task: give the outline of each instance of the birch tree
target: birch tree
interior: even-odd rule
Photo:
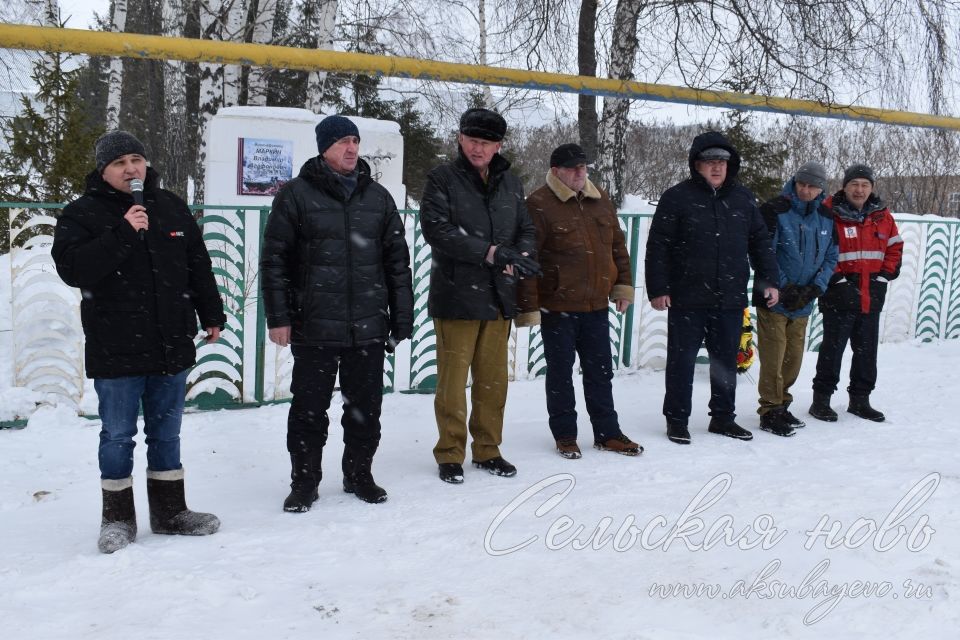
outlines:
[[[277,8],[277,0],[250,0],[250,21],[252,22],[251,41],[258,44],[268,44],[274,41],[274,26]],[[268,87],[268,70],[257,66],[250,69],[247,78],[247,104],[254,106],[263,106],[267,105]]]
[[[106,129],[114,130],[119,128],[119,124],[123,79],[123,59],[119,57],[112,57],[110,61],[108,72],[107,87]],[[111,32],[124,32],[126,27],[127,11],[127,0],[114,0],[110,28]]]
[[[625,158],[625,135],[630,104],[629,99],[605,97],[604,101],[598,143],[598,153],[596,167],[602,184],[608,192],[612,201],[618,206],[622,203],[624,194],[623,185]],[[637,24],[640,13],[645,5],[644,0],[618,0],[614,18],[609,66],[609,77],[621,80],[632,80],[634,76],[634,67],[638,44],[637,33]]]
[[[303,18],[302,16],[303,27],[307,29],[310,34],[316,38],[316,48],[323,50],[333,50],[336,20],[338,0],[304,0],[302,6]],[[325,84],[328,72],[318,70],[309,73],[307,82],[305,107],[317,114],[322,111]]]
[[[247,8],[245,0],[226,0],[224,11],[226,15],[222,40],[242,42],[248,40],[245,36],[247,15]],[[230,106],[239,104],[242,87],[242,67],[238,65],[223,65],[223,106]]]
[[[198,103],[197,144],[197,152],[194,176],[194,203],[204,202],[206,147],[206,130],[212,118],[224,103],[223,79],[224,71],[223,65],[201,62],[199,66],[200,85]],[[201,38],[208,40],[223,40],[227,6],[211,4],[217,0],[201,1],[199,15]]]

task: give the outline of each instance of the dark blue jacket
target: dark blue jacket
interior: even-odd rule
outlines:
[[[821,193],[814,201],[804,203],[797,197],[794,180],[792,177],[784,186],[781,195],[763,204],[760,209],[772,238],[780,274],[778,286],[781,290],[788,285],[816,285],[824,293],[837,264],[838,250],[834,220],[828,209],[820,207],[826,193]],[[808,305],[797,311],[788,311],[778,304],[771,310],[791,318],[808,316],[812,312],[814,304],[813,300]],[[754,306],[766,306],[762,299],[762,293],[755,287],[753,301]]]
[[[646,248],[645,271],[648,299],[670,294],[672,309],[741,309],[747,306],[747,291],[751,260],[754,266],[758,284],[775,287],[779,277],[767,229],[751,191],[736,181],[741,157],[723,135],[717,132],[708,132],[694,138],[689,157],[691,177],[667,190],[660,199],[651,225]],[[730,152],[725,182],[715,191],[695,169],[695,158],[703,149],[720,146]]]

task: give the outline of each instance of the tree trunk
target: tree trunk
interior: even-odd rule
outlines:
[[[167,164],[162,168],[168,188],[180,194],[186,194],[190,164],[189,149],[190,151],[189,137],[185,125],[188,120],[186,112],[186,75],[184,61],[166,60],[163,66],[166,137]],[[184,0],[164,0],[162,32],[165,37],[183,37],[187,18]]]
[[[277,6],[276,0],[256,0],[256,5],[252,9],[254,23],[252,31],[251,42],[259,44],[268,44],[272,42],[274,24]],[[267,69],[260,67],[251,67],[248,74],[247,91],[247,104],[255,106],[265,106],[267,102],[268,88]]]
[[[246,9],[244,0],[224,0],[227,2],[226,9],[227,15],[222,39],[228,41],[241,42],[245,41],[245,31]],[[233,106],[239,104],[240,100],[242,75],[242,67],[238,65],[223,65],[223,106]]]
[[[106,120],[105,124],[108,131],[119,129],[123,75],[123,58],[114,57],[110,59],[107,84],[108,88],[106,114]],[[126,26],[127,10],[127,0],[114,0],[114,9],[111,24],[111,32],[123,32]]]
[[[197,129],[197,150],[194,191],[194,203],[203,203],[205,187],[206,131],[211,119],[223,104],[224,97],[223,84],[223,65],[204,63],[199,63],[200,87],[198,104],[199,118]],[[210,7],[202,5],[200,9],[200,24],[201,38],[211,40],[223,40],[223,25],[218,15],[211,13]]]
[[[621,205],[624,197],[623,189],[625,158],[625,135],[630,104],[628,99],[605,97],[598,143],[598,156],[597,169],[603,185],[616,205]],[[633,79],[633,69],[638,43],[636,29],[639,14],[644,5],[644,0],[618,0],[617,7],[615,12],[610,57],[610,78],[628,80]]]
[[[483,66],[488,66],[487,49],[487,36],[488,38],[485,4],[485,0],[478,0],[478,10],[479,38],[479,58],[478,63]],[[489,108],[493,108],[493,95],[489,84],[483,84],[482,91],[485,106]]]
[[[333,50],[338,0],[309,0],[315,5],[313,23],[317,37],[317,49]],[[305,107],[315,113],[321,113],[323,104],[324,87],[327,71],[314,71],[309,74],[307,83]]]
[[[578,73],[582,76],[595,77],[597,64],[596,47],[596,24],[598,0],[582,0],[579,15],[578,38]],[[598,120],[596,108],[597,96],[580,94],[579,98],[578,113],[578,122],[580,143],[589,159],[593,160],[597,159],[597,130]]]

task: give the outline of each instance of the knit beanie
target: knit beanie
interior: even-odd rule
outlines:
[[[466,136],[498,142],[503,140],[507,129],[506,121],[499,113],[483,108],[472,108],[462,114],[459,127],[460,133]]]
[[[873,185],[875,181],[874,171],[868,166],[864,164],[855,164],[845,170],[843,180],[843,187],[852,180],[861,178],[866,179]]]
[[[825,191],[827,184],[827,179],[825,167],[821,164],[815,161],[811,161],[805,163],[798,168],[794,175],[795,182],[802,182],[816,187]]]
[[[128,154],[137,154],[146,158],[144,145],[135,137],[126,131],[116,130],[104,134],[98,138],[95,144],[95,158],[97,171],[102,174],[105,167],[118,158]]]
[[[315,128],[317,144],[320,156],[331,146],[343,137],[354,136],[360,139],[358,127],[349,119],[340,115],[330,115],[323,119]]]

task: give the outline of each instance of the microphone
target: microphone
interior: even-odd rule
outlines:
[[[144,184],[142,180],[138,179],[131,179],[129,184],[135,204],[143,206],[144,198],[143,194]],[[145,234],[145,229],[138,229],[138,236],[141,241],[144,240]]]

